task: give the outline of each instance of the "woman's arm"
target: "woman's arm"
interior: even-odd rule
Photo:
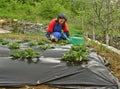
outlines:
[[[54,32],[53,31],[56,19],[52,19],[54,20],[51,20],[47,28],[47,32],[50,33]]]

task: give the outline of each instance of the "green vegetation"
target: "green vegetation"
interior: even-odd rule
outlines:
[[[25,51],[21,50],[15,50],[13,51],[12,51],[11,55],[14,59],[17,58],[24,59],[26,56]]]
[[[35,41],[31,41],[30,43],[29,41],[29,46],[36,46],[37,44],[37,42]]]
[[[42,45],[46,44],[46,41],[41,39],[40,40],[36,40],[36,41],[38,45]]]
[[[107,54],[110,50],[110,49],[106,47],[102,44],[99,45],[101,50],[105,51]]]
[[[40,53],[38,52],[33,51],[33,49],[29,48],[27,49],[25,49],[26,58],[28,59],[35,58],[39,57]]]
[[[18,49],[20,46],[20,44],[16,42],[12,42],[14,43],[11,43],[7,46],[11,49]]]
[[[13,50],[11,54],[12,57],[15,58],[25,59],[38,58],[40,54],[39,52],[32,51],[34,50],[30,48],[23,50]]]
[[[96,42],[92,40],[91,39],[90,43],[95,46],[95,45],[100,47],[99,48],[99,49],[107,53],[111,52],[110,51],[110,49],[106,46],[101,43],[102,44],[99,44]],[[93,46],[93,48],[94,48],[94,47]]]
[[[85,44],[80,45],[76,44],[74,44],[74,46],[73,44],[70,50],[71,51],[66,52],[62,57],[61,59],[64,61],[71,62],[78,62],[79,64],[79,62],[88,60],[88,58],[87,58],[89,53],[89,49],[87,48]]]
[[[5,39],[0,39],[0,43],[3,45],[5,45],[9,44],[9,41]]]
[[[36,22],[41,23],[47,26],[51,19],[56,18],[57,18],[57,15],[61,13],[65,13],[67,16],[67,25],[69,26],[70,34],[72,35],[78,33],[76,34],[87,35],[85,36],[92,35],[93,37],[93,38],[97,35],[101,35],[101,34],[105,36],[105,41],[108,46],[109,42],[109,34],[114,34],[119,36],[120,34],[120,29],[119,31],[120,25],[119,26],[120,20],[119,21],[120,16],[120,11],[119,7],[120,3],[119,0],[0,0],[0,18],[9,18],[21,20],[24,20],[32,22]],[[36,35],[36,33],[32,33],[31,35]],[[20,24],[15,24],[18,25]]]
[[[82,30],[81,16],[78,17],[80,11],[78,10],[81,8],[79,4],[78,6],[78,2],[80,4],[82,0],[81,1],[77,0],[76,1],[64,0],[66,1],[62,0],[51,0],[53,1],[49,0],[25,0],[27,1],[23,0],[0,0],[0,9],[1,15],[0,13],[0,18],[11,18],[21,20],[26,20],[32,22],[37,22],[45,24],[45,25],[48,24],[50,20],[57,17],[57,15],[61,13],[65,13],[67,15],[68,21],[68,25],[70,29],[70,33],[72,34],[77,32],[78,33],[82,33],[78,31]],[[76,22],[75,23],[75,24],[72,23]],[[74,7],[75,6],[77,7]]]
[[[40,45],[39,48],[43,50],[45,50],[51,47],[49,46],[51,45]]]
[[[1,42],[4,40],[1,38],[0,41]]]

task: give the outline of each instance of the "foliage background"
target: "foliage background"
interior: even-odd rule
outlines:
[[[120,20],[119,22],[120,16],[120,10],[119,5],[120,7],[120,1],[118,0],[0,0],[0,18],[12,18],[14,19],[25,20],[33,22],[37,22],[45,24],[48,24],[51,19],[56,18],[58,14],[63,13],[67,14],[69,29],[70,27],[70,31],[72,34],[77,33],[89,33],[93,34],[95,32],[96,34],[110,33],[110,32],[113,33],[118,34],[118,32],[113,32],[113,30],[115,30],[119,31],[120,25],[119,27]]]

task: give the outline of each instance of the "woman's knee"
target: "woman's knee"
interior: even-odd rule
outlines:
[[[61,33],[59,32],[53,32],[53,35],[58,39],[62,38],[61,37]]]

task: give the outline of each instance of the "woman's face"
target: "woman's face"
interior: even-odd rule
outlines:
[[[65,22],[65,19],[61,18],[59,18],[59,23],[62,24]]]

